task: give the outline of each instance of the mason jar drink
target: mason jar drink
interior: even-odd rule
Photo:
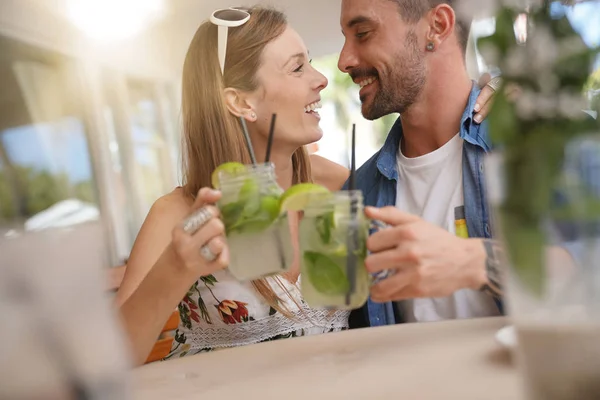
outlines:
[[[229,163],[216,169],[218,181],[212,183],[223,193],[218,205],[225,225],[230,257],[229,270],[237,280],[246,281],[284,272],[290,267],[293,260],[293,252],[287,215],[280,212],[280,197],[283,191],[277,183],[273,164],[247,165]]]
[[[304,215],[300,223],[299,238],[301,253],[301,291],[306,302],[312,307],[318,307],[342,309],[355,309],[363,305],[368,298],[371,280],[364,263],[366,256],[366,241],[368,234],[369,224],[363,213],[362,193],[358,191],[342,191],[335,193],[325,194],[307,204],[304,210]],[[348,264],[356,266],[354,276],[349,276]],[[352,218],[351,207],[355,208],[355,217]]]

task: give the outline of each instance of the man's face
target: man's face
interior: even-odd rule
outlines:
[[[341,25],[345,40],[338,64],[340,70],[349,74],[361,88],[359,94],[362,105],[362,114],[366,119],[373,120],[394,112],[402,113],[408,110],[417,100],[426,82],[426,67],[424,61],[425,44],[420,35],[425,26],[421,23],[410,24],[402,20],[396,2],[388,0],[342,0]]]

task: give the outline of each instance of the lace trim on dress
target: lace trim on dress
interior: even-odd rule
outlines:
[[[296,331],[313,329],[322,330],[323,333],[332,330],[341,330],[348,327],[348,311],[331,311],[306,308],[292,313],[293,320],[280,313],[276,313],[262,319],[244,323],[231,325],[205,325],[199,326],[191,332],[185,333],[192,348],[218,348],[233,347],[258,343],[279,335],[285,335]]]

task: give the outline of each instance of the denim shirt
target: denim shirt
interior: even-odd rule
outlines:
[[[484,156],[490,149],[490,142],[488,136],[488,126],[486,120],[481,124],[475,123],[473,119],[475,102],[481,90],[473,83],[467,106],[462,116],[459,135],[464,140],[463,163],[462,161],[465,216],[470,237],[491,238],[491,222],[490,209],[486,197],[484,173]],[[402,127],[400,117],[390,130],[383,148],[357,170],[356,180],[358,189],[362,191],[365,205],[378,207],[395,206],[398,176],[397,165],[397,154],[402,134]],[[374,326],[388,325],[404,322],[399,309],[394,302],[376,303],[369,299],[367,303],[360,309],[353,311],[350,321],[351,327],[358,327],[367,325]],[[496,301],[497,305],[502,313],[502,301]]]

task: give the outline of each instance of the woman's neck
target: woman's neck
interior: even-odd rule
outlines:
[[[269,161],[275,165],[275,170],[279,186],[285,190],[289,188],[292,184],[294,174],[292,158],[295,149],[287,148],[283,148],[283,146],[278,146],[274,144],[272,147]],[[266,140],[262,140],[264,137],[256,137],[253,135],[252,141],[257,162],[259,164],[264,162],[266,158]]]
[[[275,171],[277,179],[278,184],[283,190],[287,190],[291,186],[293,182],[294,171],[292,159],[292,156],[286,153],[287,154],[271,154],[270,160],[275,166]]]

